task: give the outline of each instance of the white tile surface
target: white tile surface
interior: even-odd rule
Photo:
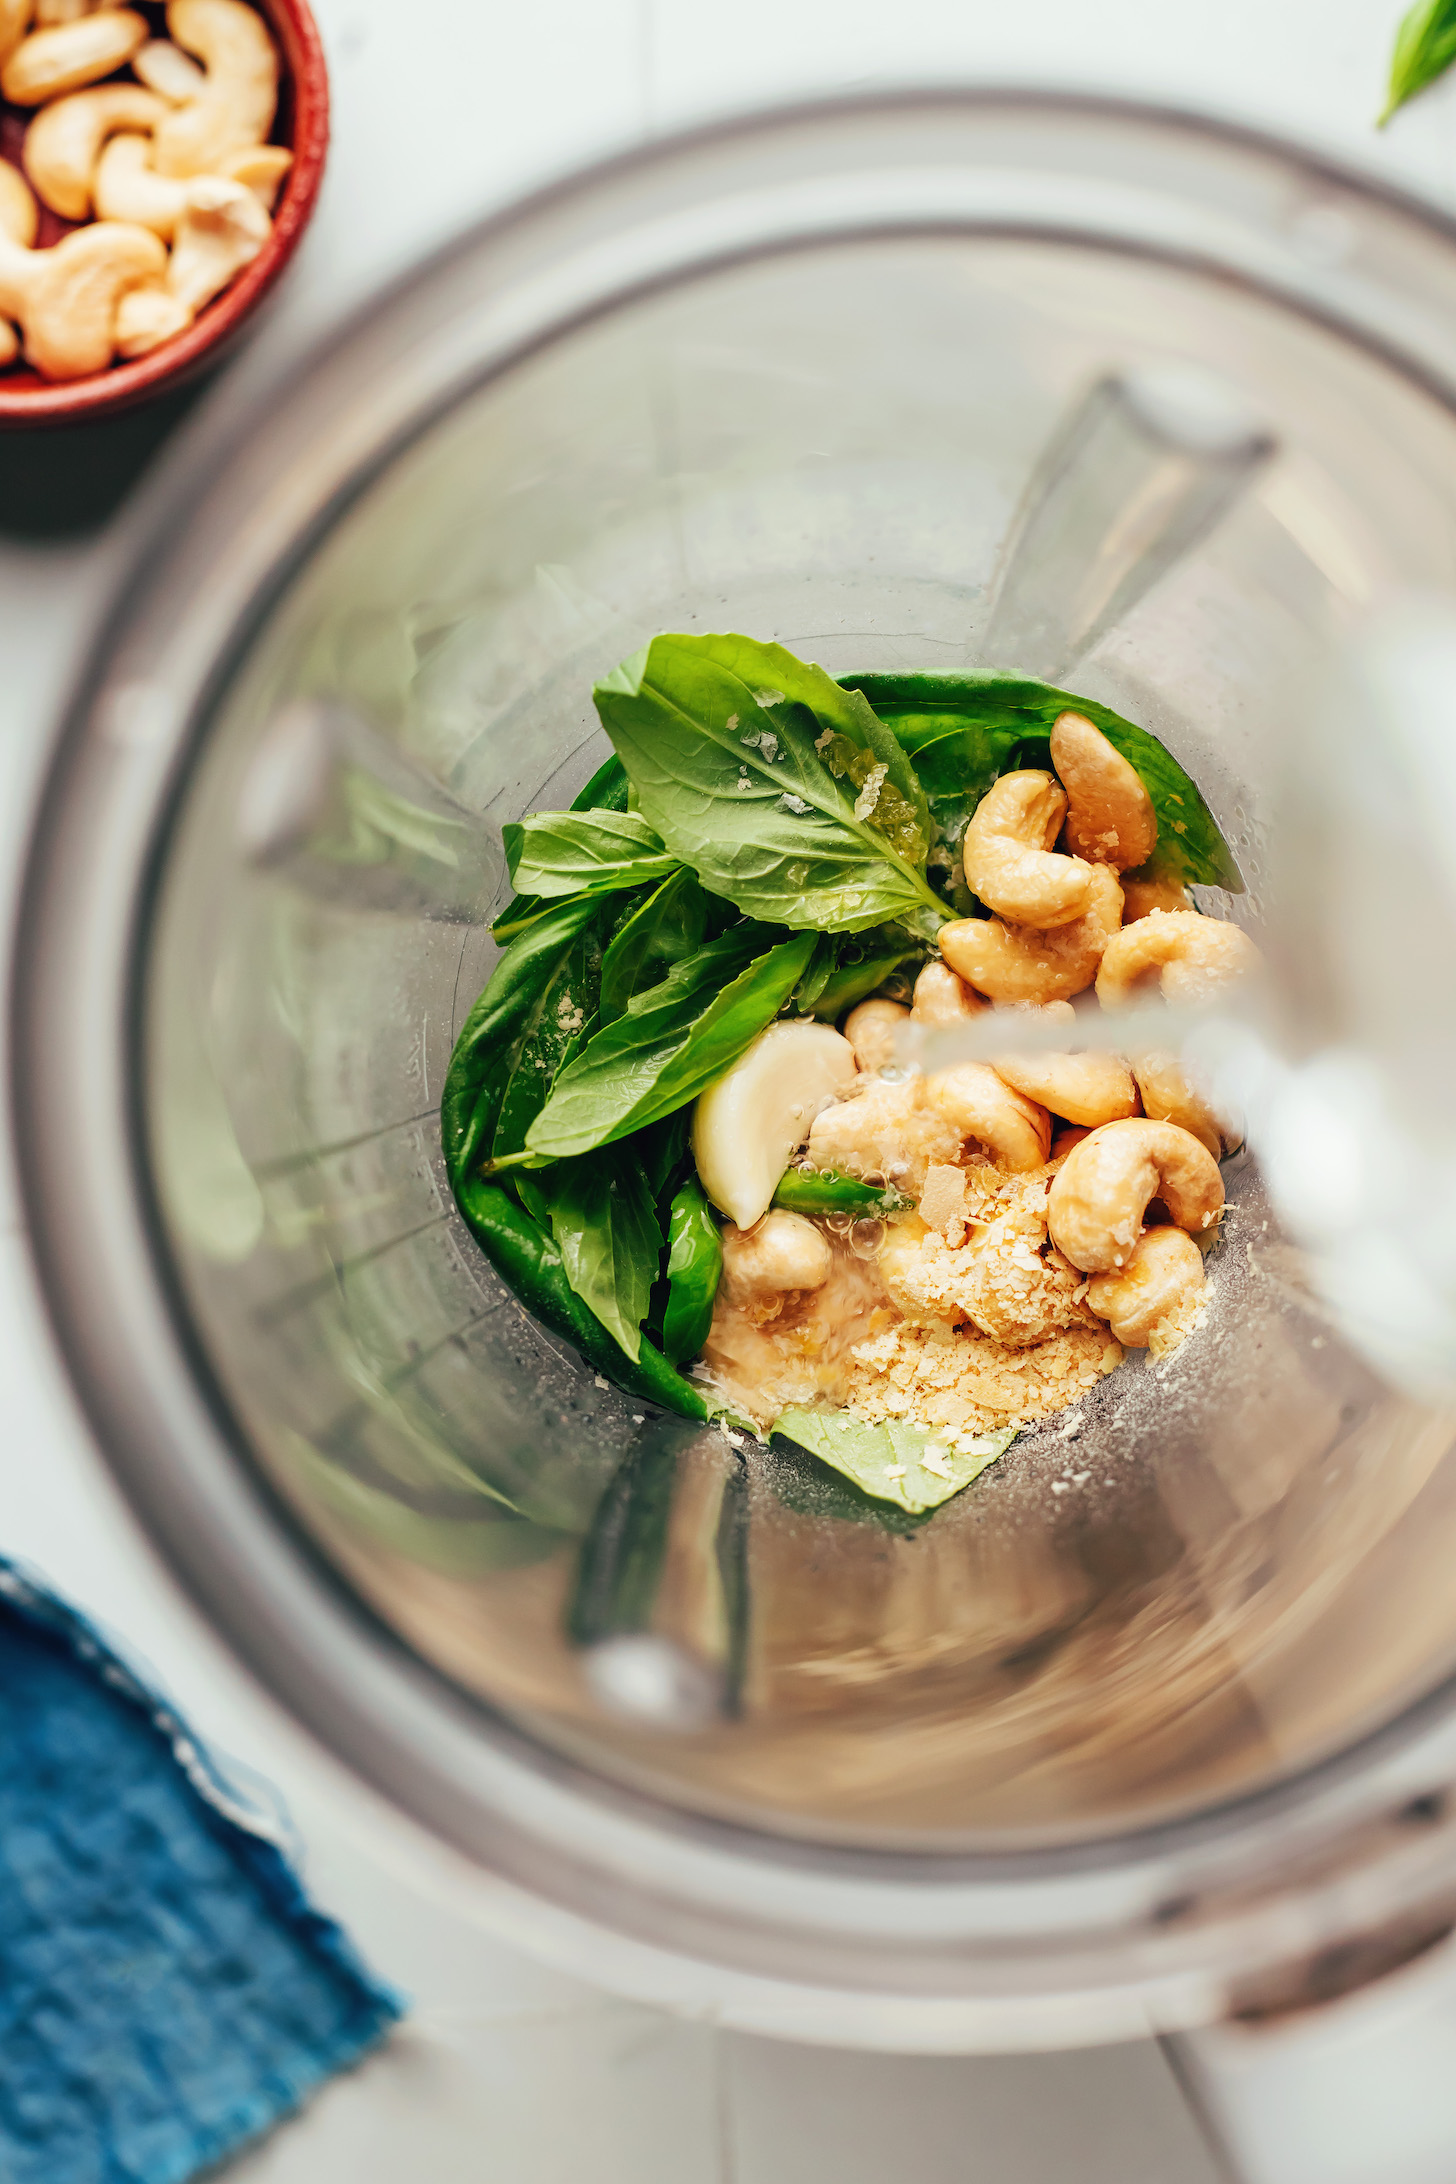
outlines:
[[[387,2050],[351,2076],[326,2088],[307,2113],[227,2169],[231,2184],[405,2184],[580,2184],[725,2184],[714,2035],[624,2003],[548,2016],[459,2021],[427,2009],[397,2034]]]
[[[1195,2133],[1158,2049],[1148,2045],[1042,2057],[945,2059],[864,2056],[733,2036],[724,2039],[725,2184],[998,2184],[1219,2184],[1218,2171]]]
[[[1213,2171],[1154,2048],[976,2063],[860,2057],[718,2035],[606,1999],[479,1933],[379,1865],[272,1713],[226,1660],[150,1556],[97,1463],[54,1360],[31,1289],[9,1180],[0,1182],[0,1548],[30,1557],[153,1661],[205,1732],[281,1783],[306,1836],[309,1879],[385,1972],[417,1996],[417,2017],[380,2058],[326,2091],[305,2117],[233,2167],[238,2184],[567,2184],[912,2184],[1211,2184]],[[893,82],[1024,81],[1133,93],[1281,128],[1456,208],[1456,82],[1438,89],[1381,138],[1372,132],[1398,0],[1227,0],[1216,12],[1184,0],[1048,0],[1019,9],[980,0],[739,0],[540,0],[531,8],[474,0],[315,0],[333,67],[337,130],[325,194],[311,234],[266,329],[215,399],[234,401],[393,271],[470,220],[553,173],[648,134],[753,103]],[[105,539],[41,550],[6,539],[4,443],[0,443],[0,886],[7,893],[44,744],[117,549]]]

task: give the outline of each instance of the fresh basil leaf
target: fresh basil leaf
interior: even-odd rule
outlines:
[[[664,1316],[662,1350],[674,1366],[699,1355],[707,1338],[723,1262],[721,1239],[700,1184],[691,1176],[674,1197],[669,1216],[668,1302]]]
[[[574,812],[594,810],[621,811],[626,808],[628,789],[627,777],[619,759],[613,753],[595,772],[573,800],[570,809]],[[517,895],[492,924],[493,937],[499,942],[512,938],[549,905],[540,897]]]
[[[692,872],[683,865],[666,878],[617,931],[602,963],[600,1009],[604,1025],[622,1015],[635,994],[661,980],[675,963],[688,959],[702,946],[706,937],[709,899]]]
[[[821,1021],[833,1023],[884,983],[906,960],[922,955],[924,946],[897,928],[882,928],[841,941],[838,962],[808,1004],[798,996],[798,1006]]]
[[[978,1438],[967,1453],[958,1453],[924,1427],[900,1421],[872,1424],[847,1413],[790,1408],[778,1417],[773,1429],[842,1473],[865,1492],[915,1514],[938,1507],[959,1492],[1002,1454],[1016,1436],[1016,1428],[1005,1428]],[[925,1468],[924,1458],[937,1452],[945,1470]]]
[[[511,878],[521,893],[549,900],[582,892],[602,894],[670,875],[679,861],[666,853],[660,839],[643,819],[632,813],[564,813],[539,813],[501,829]]]
[[[1158,866],[1186,884],[1205,884],[1241,893],[1244,883],[1231,852],[1195,783],[1156,737],[1100,703],[1034,680],[1007,675],[871,675],[844,678],[884,717],[910,753],[925,786],[931,813],[943,839],[956,846],[973,809],[998,775],[1017,766],[1050,766],[1046,740],[1059,713],[1072,709],[1090,719],[1137,771],[1152,801],[1159,826]]]
[[[557,1078],[550,1098],[526,1137],[527,1151],[541,1158],[565,1158],[614,1141],[685,1105],[736,1058],[779,1012],[812,956],[818,936],[806,932],[764,950],[765,928],[747,923],[734,927],[671,972],[660,984],[632,1001],[625,1015],[603,1029]]]
[[[495,1128],[518,1043],[545,989],[582,929],[599,915],[600,905],[587,897],[558,904],[504,950],[488,983],[469,1012],[452,1052],[441,1100],[442,1146],[452,1185],[457,1187],[485,1152]]]
[[[800,1015],[815,1013],[815,1005],[838,968],[840,953],[847,939],[852,942],[858,936],[820,935],[820,941],[792,996],[793,1004]]]
[[[687,1153],[692,1121],[692,1109],[685,1106],[651,1124],[633,1135],[630,1145],[640,1160],[655,1201],[659,1202],[677,1179]]]
[[[1404,103],[1444,73],[1456,58],[1456,0],[1417,0],[1400,22],[1392,56],[1387,102],[1378,123],[1382,127]]]
[[[528,1128],[542,1109],[558,1071],[594,1030],[602,964],[601,906],[563,953],[537,999],[516,1050],[503,1095],[491,1147],[491,1159],[498,1160],[523,1148]]]
[[[595,688],[597,709],[633,783],[641,811],[675,858],[693,867],[705,886],[753,917],[797,929],[852,931],[889,920],[907,920],[932,935],[948,914],[924,878],[929,818],[912,766],[868,704],[783,649],[739,636],[661,636]]]
[[[635,1364],[641,1353],[641,1323],[646,1315],[661,1253],[662,1236],[653,1199],[639,1161],[628,1148],[613,1148],[554,1166],[539,1186],[550,1216],[551,1228],[570,1287]]]
[[[620,812],[627,810],[630,784],[620,761],[613,752],[596,770],[572,802],[570,809],[575,812],[589,811]]]
[[[515,1193],[526,1212],[546,1237],[551,1235],[550,1207],[541,1176],[524,1169],[511,1175],[507,1188]]]

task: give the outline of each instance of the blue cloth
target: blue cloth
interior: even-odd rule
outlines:
[[[278,1844],[278,1822],[226,1782],[161,1696],[88,1623],[31,1577],[0,1557],[0,2179],[5,2184],[178,2184],[252,2140],[381,2040],[401,2010],[398,1998],[371,1978],[338,1927],[311,1907]]]

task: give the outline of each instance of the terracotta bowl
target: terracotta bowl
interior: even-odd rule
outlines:
[[[47,381],[21,363],[0,372],[0,429],[82,424],[130,407],[172,387],[216,361],[281,274],[311,217],[322,179],[329,134],[329,98],[327,70],[317,26],[304,0],[249,0],[270,24],[281,58],[279,105],[270,141],[290,147],[295,157],[274,209],[272,232],[262,251],[222,293],[206,306],[188,330],[137,360],[120,362],[99,374],[64,382]],[[24,134],[34,112],[0,102],[0,155],[19,165]],[[73,225],[42,206],[38,245],[52,244]],[[141,10],[155,21],[155,35],[166,36],[163,8],[141,0]]]

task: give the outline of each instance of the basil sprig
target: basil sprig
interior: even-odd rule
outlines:
[[[595,688],[599,716],[632,782],[639,813],[677,860],[692,867],[705,887],[733,902],[746,916],[798,930],[849,932],[893,920],[931,937],[950,913],[924,877],[930,815],[917,773],[894,735],[863,698],[781,648],[736,636],[660,636]]]
[[[1400,22],[1392,55],[1387,101],[1378,123],[1382,128],[1402,105],[1442,75],[1456,60],[1456,0],[1417,0]]]
[[[1049,735],[1058,715],[1071,709],[1089,719],[1136,770],[1153,804],[1160,834],[1153,865],[1186,884],[1200,883],[1240,893],[1244,885],[1235,860],[1196,784],[1156,737],[1104,705],[1041,682],[1002,674],[871,675],[844,678],[883,716],[913,760],[942,840],[955,847],[980,799],[1002,773],[1024,767],[1050,767]]]

